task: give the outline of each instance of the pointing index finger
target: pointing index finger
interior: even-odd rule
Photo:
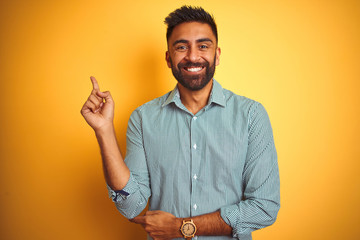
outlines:
[[[96,78],[92,76],[90,77],[93,87],[94,90],[100,90],[99,86],[96,79],[94,79]]]

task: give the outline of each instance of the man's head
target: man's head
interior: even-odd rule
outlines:
[[[217,27],[214,19],[212,15],[211,15],[202,8],[200,7],[196,7],[186,6],[186,5],[179,8],[177,9],[171,13],[166,17],[164,22],[167,26],[167,30],[166,37],[168,42],[170,40],[169,39],[173,31],[173,30],[176,26],[186,22],[197,22],[204,23],[208,24],[211,28],[214,35],[216,39],[216,42],[218,42],[218,38]]]
[[[218,39],[216,25],[212,16],[201,8],[197,8],[184,6],[172,12],[164,21],[168,25],[167,34],[168,51],[166,53],[166,60],[168,65],[172,70],[174,76],[181,85],[190,90],[195,91],[199,90],[208,84],[213,77],[215,70],[215,66],[219,64],[220,48],[218,48],[217,43]]]

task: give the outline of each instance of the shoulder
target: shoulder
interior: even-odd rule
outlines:
[[[259,121],[269,121],[269,117],[265,108],[262,103],[244,96],[239,95],[229,90],[225,89],[223,89],[224,99],[225,97],[226,103],[226,107],[229,109],[227,110],[233,112],[231,113],[239,114],[247,121],[248,125],[254,124],[255,123]]]
[[[151,113],[153,114],[160,111],[167,98],[168,98],[171,92],[171,91],[161,96],[143,104],[135,109],[131,115],[131,117],[141,117],[142,115],[146,115]]]
[[[224,97],[226,101],[226,106],[232,108],[235,110],[239,111],[239,110],[249,114],[260,106],[261,109],[262,105],[262,104],[257,101],[247,97],[240,95],[236,94],[233,92],[229,90],[223,88],[223,91]]]

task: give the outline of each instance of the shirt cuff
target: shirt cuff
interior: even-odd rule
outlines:
[[[109,196],[109,198],[111,198],[113,202],[117,202],[121,199],[120,198],[125,200],[127,198],[138,189],[138,185],[133,176],[131,172],[130,173],[130,177],[125,187],[121,190],[116,190],[118,191],[113,190],[110,186],[107,185],[108,192]]]
[[[238,228],[240,220],[240,213],[239,208],[236,204],[234,205],[226,206],[221,208],[220,210],[220,214],[225,223],[232,227],[232,234],[234,238],[238,238]]]

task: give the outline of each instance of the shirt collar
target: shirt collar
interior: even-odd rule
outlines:
[[[214,79],[213,78],[213,83],[212,92],[211,92],[208,104],[209,106],[212,102],[217,104],[223,107],[227,106],[226,105],[225,97],[224,95],[222,86]]]
[[[207,105],[210,105],[211,103],[215,103],[221,106],[225,107],[226,105],[225,97],[223,93],[223,89],[221,85],[214,79],[213,80],[213,85],[212,90],[210,94],[209,101]],[[163,105],[162,104],[163,107],[171,103],[172,102],[177,103],[177,101],[180,101],[180,94],[177,85],[176,85],[174,89],[170,93]]]
[[[180,95],[177,85],[175,87],[170,93],[166,100],[163,104],[162,107],[163,107],[171,103],[171,102],[175,102],[177,99],[177,101],[180,100]]]

